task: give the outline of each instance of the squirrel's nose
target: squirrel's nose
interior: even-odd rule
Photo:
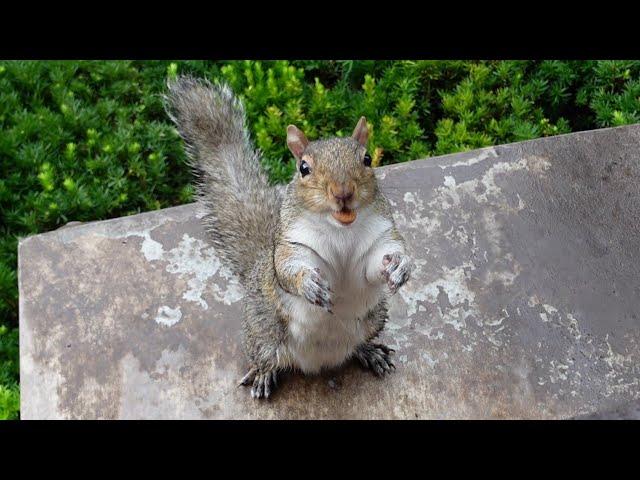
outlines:
[[[354,188],[348,185],[343,184],[341,185],[330,185],[330,191],[334,198],[339,201],[346,202],[352,199],[354,192]]]

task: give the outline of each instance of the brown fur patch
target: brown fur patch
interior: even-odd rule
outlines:
[[[361,208],[370,204],[375,200],[378,190],[377,181],[372,168],[364,165],[365,148],[352,138],[332,138],[308,143],[304,156],[312,158],[313,166],[310,161],[311,173],[303,178],[298,172],[293,180],[295,198],[307,209],[316,212],[326,212],[339,210],[342,206],[337,203],[330,191],[332,185],[335,190],[339,190],[338,186],[346,185],[354,190],[352,203],[355,208]]]

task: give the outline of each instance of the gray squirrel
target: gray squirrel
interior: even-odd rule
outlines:
[[[396,228],[388,203],[378,186],[367,150],[368,129],[365,117],[360,118],[351,137],[309,141],[297,127],[289,125],[286,132],[287,144],[296,161],[296,173],[285,189],[270,186],[260,166],[260,154],[253,146],[247,129],[243,105],[227,85],[182,75],[169,81],[165,102],[166,110],[182,137],[191,166],[197,173],[196,189],[198,202],[206,214],[202,220],[218,255],[238,277],[246,292],[243,323],[243,347],[251,367],[239,384],[250,385],[253,398],[268,398],[275,389],[279,372],[292,369],[311,374],[340,365],[354,357],[380,377],[395,368],[391,360],[392,349],[375,341],[388,318],[387,300],[409,279],[412,261],[405,253],[404,240]]]

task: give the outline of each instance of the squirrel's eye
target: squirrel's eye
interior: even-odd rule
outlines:
[[[364,156],[364,165],[368,167],[371,166],[372,161],[371,157],[367,152]]]
[[[307,175],[312,171],[306,161],[302,161],[299,168],[300,172],[302,176],[303,177]]]

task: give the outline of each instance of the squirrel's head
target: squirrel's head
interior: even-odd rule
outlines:
[[[314,212],[331,214],[341,225],[351,224],[356,219],[358,210],[370,204],[374,199],[377,192],[377,183],[371,164],[371,158],[366,149],[368,131],[365,117],[361,117],[351,137],[341,138],[331,138],[309,142],[303,132],[293,125],[287,126],[287,144],[296,160],[296,173],[293,179],[296,197],[303,207]]]

